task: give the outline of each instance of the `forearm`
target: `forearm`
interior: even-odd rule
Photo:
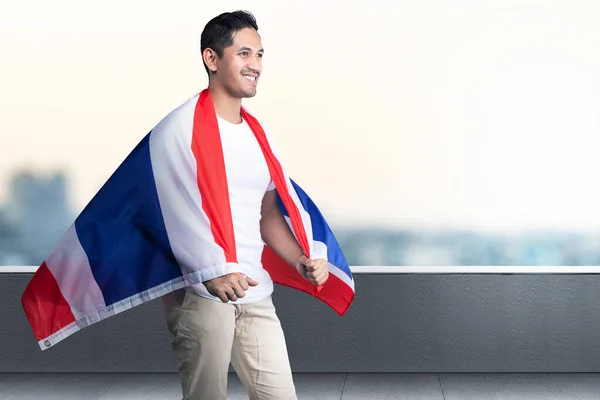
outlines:
[[[298,259],[304,252],[298,243],[279,209],[274,209],[262,217],[260,224],[261,235],[264,242],[290,265],[295,266]]]

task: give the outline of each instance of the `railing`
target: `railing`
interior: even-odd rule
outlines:
[[[351,266],[351,270],[353,274],[600,274],[600,266]],[[37,270],[38,266],[0,266],[0,273],[33,273]]]

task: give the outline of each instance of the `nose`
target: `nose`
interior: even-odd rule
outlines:
[[[247,68],[252,71],[260,74],[262,71],[262,62],[261,58],[257,56],[257,57],[250,58],[250,59],[247,65]]]

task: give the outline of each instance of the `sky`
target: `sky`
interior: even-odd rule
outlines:
[[[137,143],[165,114],[208,85],[199,50],[199,36],[206,22],[221,12],[247,8],[256,15],[265,52],[264,69],[256,97],[243,103],[271,129],[289,174],[310,194],[333,225],[372,226],[417,229],[472,229],[482,231],[558,230],[593,231],[600,229],[599,138],[600,82],[600,4],[590,1],[493,0],[368,2],[316,1],[171,1],[109,0],[104,2],[3,0],[0,5],[0,202],[7,199],[6,186],[13,172],[24,167],[50,173],[65,168],[71,183],[73,208],[80,211]]]

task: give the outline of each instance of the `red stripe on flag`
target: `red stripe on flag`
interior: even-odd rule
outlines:
[[[62,294],[59,285],[44,261],[33,276],[22,296],[22,305],[29,321],[37,341],[44,339],[63,328],[74,322],[75,318],[68,303]]]
[[[215,241],[224,250],[226,262],[237,262],[237,258],[231,208],[229,198],[229,193],[221,140],[216,115],[209,90],[205,89],[200,94],[195,110],[191,148],[196,160],[197,168],[197,178],[203,209],[209,219],[211,228]]]
[[[296,238],[306,257],[310,258],[310,250],[308,245],[308,241],[300,213],[298,209],[290,196],[286,180],[281,166],[279,162],[272,152],[265,134],[259,122],[242,107],[242,115],[254,133],[265,157],[271,177],[274,181],[276,188],[289,215]]]
[[[330,272],[328,279],[324,285],[317,287],[308,281],[301,277],[295,268],[289,265],[268,246],[264,246],[262,257],[263,268],[270,274],[275,283],[290,287],[304,292],[319,299],[328,305],[340,315],[343,316],[349,308],[354,299],[355,293],[348,285],[335,275]]]

